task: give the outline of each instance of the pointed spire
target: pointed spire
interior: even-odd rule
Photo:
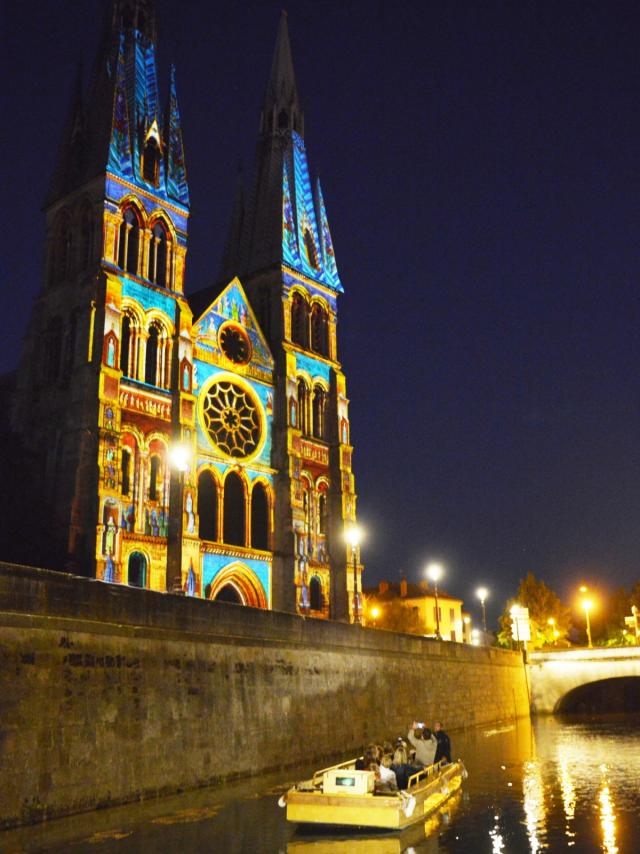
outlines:
[[[172,63],[170,73],[170,86],[169,103],[167,111],[167,127],[165,135],[167,150],[166,160],[167,178],[167,189],[168,195],[185,205],[189,205],[189,196],[180,115],[177,96],[175,67]]]
[[[245,200],[244,179],[242,163],[238,162],[238,166],[231,220],[225,244],[220,279],[225,280],[233,277],[239,274],[245,213]]]
[[[342,290],[337,268],[332,239],[330,231],[319,176],[315,188],[315,199],[316,217],[318,225],[323,266],[326,277],[331,281],[331,286],[338,290]]]
[[[82,58],[78,60],[66,121],[63,129],[56,168],[53,175],[46,201],[47,206],[74,188],[78,183],[83,164],[83,153],[86,134],[86,123],[85,106],[83,96],[83,73]]]
[[[121,34],[115,76],[112,123],[107,168],[119,175],[129,178],[133,177],[133,171],[130,130],[127,99],[125,57],[124,53],[125,43],[124,34]]]
[[[304,119],[297,88],[288,29],[287,13],[283,9],[280,19],[269,80],[266,91],[262,115],[261,128],[262,132],[268,134],[280,131],[294,130],[302,136],[304,132]]]

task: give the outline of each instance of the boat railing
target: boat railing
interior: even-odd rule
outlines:
[[[434,776],[442,766],[440,761],[419,770],[408,778],[407,789],[409,789],[413,786],[417,785],[419,782],[428,781],[430,777]]]
[[[334,770],[345,769],[356,765],[356,759],[351,759],[344,762],[330,766],[315,772],[312,779],[313,785],[320,785],[322,781],[324,774],[329,771]]]

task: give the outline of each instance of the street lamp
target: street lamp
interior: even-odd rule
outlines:
[[[583,607],[585,611],[586,619],[586,628],[588,643],[588,648],[592,649],[592,642],[590,626],[590,618],[589,613],[591,609],[593,604],[590,599],[584,599],[582,603]]]
[[[373,620],[373,626],[376,627],[376,622],[378,617],[380,613],[380,609],[377,607],[373,607],[371,611],[371,615]]]
[[[593,602],[587,598],[582,599],[582,606],[585,612],[586,622],[586,630],[588,642],[588,648],[592,648],[592,642],[590,626],[590,619],[589,612],[593,606]],[[585,595],[588,591],[587,585],[583,585],[579,588],[581,594]]]
[[[476,592],[476,594],[481,603],[482,613],[483,629],[485,636],[485,643],[486,641],[486,632],[487,634],[486,618],[485,601],[488,596],[488,592],[487,588],[483,587],[479,587]]]
[[[434,588],[436,619],[436,638],[441,641],[439,612],[438,601],[438,589],[437,584],[443,573],[442,565],[435,563],[430,563],[427,568],[427,577],[433,582]]]
[[[360,623],[360,619],[357,586],[357,550],[362,538],[362,533],[360,528],[355,524],[353,524],[345,530],[345,537],[351,548],[353,567],[353,623]]]
[[[167,592],[182,593],[182,545],[184,521],[184,484],[185,474],[189,469],[192,458],[192,447],[186,443],[176,442],[169,446],[169,459],[172,466],[178,473],[178,478],[171,478],[171,490],[169,520],[169,536],[166,587]]]

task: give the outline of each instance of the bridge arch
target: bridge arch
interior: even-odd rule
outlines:
[[[530,682],[532,712],[539,714],[547,714],[567,711],[575,706],[585,706],[598,705],[598,696],[608,688],[618,695],[622,692],[622,705],[632,703],[637,682],[624,680],[640,680],[640,647],[624,647],[555,651],[544,651],[531,653],[527,665]],[[588,686],[608,683],[604,688]],[[606,693],[601,697],[606,700]]]
[[[558,700],[554,709],[555,714],[575,714],[636,713],[640,712],[640,675],[638,676],[621,676],[597,680],[585,683],[570,690]]]

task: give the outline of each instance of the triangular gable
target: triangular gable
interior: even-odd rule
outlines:
[[[236,323],[244,329],[251,343],[252,351],[251,362],[269,369],[273,369],[273,361],[268,344],[260,328],[240,281],[236,276],[211,303],[194,324],[193,328],[198,346],[215,353],[221,353],[218,342],[218,333],[222,325],[230,321]]]

